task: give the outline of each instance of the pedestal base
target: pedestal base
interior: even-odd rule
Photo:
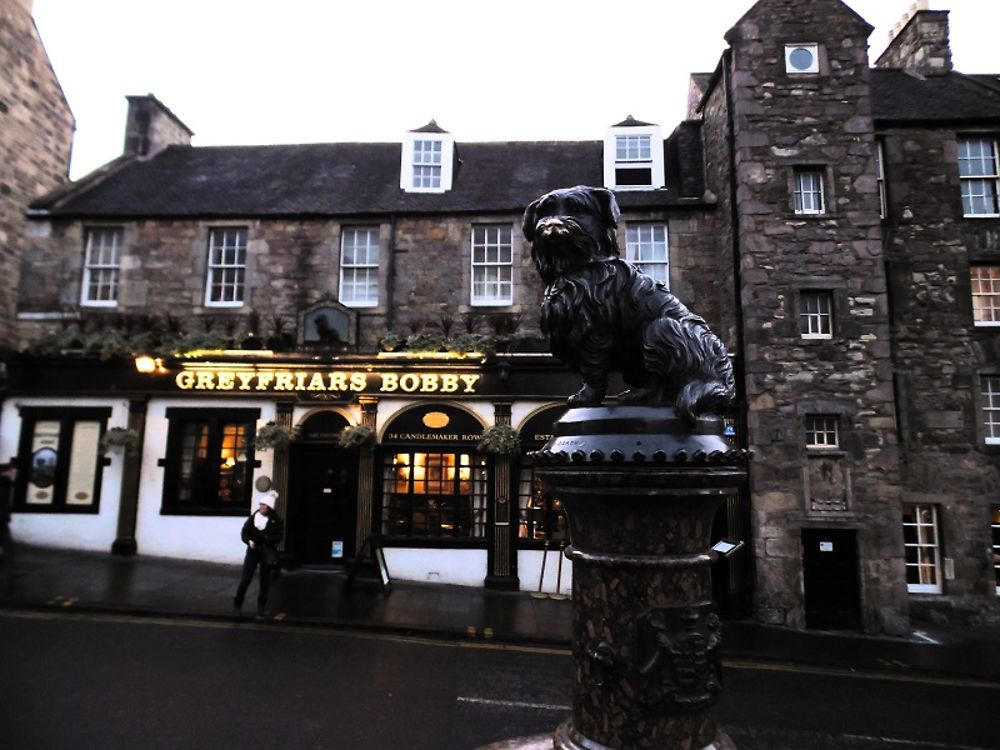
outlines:
[[[576,734],[570,727],[571,721],[566,721],[556,730],[555,734],[544,734],[502,741],[485,746],[477,750],[632,750],[628,748],[609,748],[601,744],[592,742]],[[737,750],[736,746],[724,731],[719,730],[715,741],[699,750]],[[656,750],[681,750],[683,749],[664,746]]]

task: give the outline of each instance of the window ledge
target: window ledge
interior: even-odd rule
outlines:
[[[80,303],[81,307],[88,307],[111,308],[118,306],[118,301],[91,301],[85,300]]]
[[[233,308],[244,307],[246,303],[242,301],[236,302],[212,302],[206,301],[204,306],[207,308]]]

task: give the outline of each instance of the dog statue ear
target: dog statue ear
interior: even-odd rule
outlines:
[[[607,226],[613,228],[617,228],[620,215],[620,210],[613,192],[605,188],[591,188],[593,195],[601,207],[603,214],[603,218]]]
[[[526,239],[530,242],[534,241],[535,228],[536,224],[535,217],[537,208],[541,199],[535,199],[526,209],[523,216],[522,225],[522,231]]]

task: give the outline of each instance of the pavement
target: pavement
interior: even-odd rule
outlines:
[[[384,594],[377,580],[360,577],[348,588],[343,570],[303,569],[282,572],[272,585],[270,601],[261,622],[279,627],[291,625],[341,628],[437,638],[466,639],[566,649],[570,647],[572,602],[518,592],[503,592],[477,588],[393,580],[390,593]],[[0,563],[0,608],[119,614],[133,616],[236,620],[232,601],[241,566],[141,556],[120,557],[102,553],[50,549],[19,545],[13,558]],[[819,668],[925,676],[968,678],[1000,683],[1000,632],[993,630],[918,625],[908,637],[875,637],[847,631],[800,631],[743,620],[724,620],[723,659],[805,665]],[[256,581],[248,593],[244,619],[254,619]]]

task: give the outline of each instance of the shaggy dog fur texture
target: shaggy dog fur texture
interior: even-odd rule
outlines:
[[[710,330],[703,319],[690,312],[667,288],[621,258],[615,232],[620,214],[613,192],[605,189],[580,186],[546,193],[524,211],[523,235],[532,243],[532,259],[547,287],[541,313],[541,329],[548,336],[552,352],[582,376],[583,388],[568,399],[569,406],[592,406],[600,404],[606,394],[608,371],[618,370],[631,388],[618,396],[623,404],[673,404],[680,414],[693,423],[697,415],[728,404],[735,396],[732,365],[721,342]]]

